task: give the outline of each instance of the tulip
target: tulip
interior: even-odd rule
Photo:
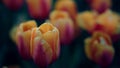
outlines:
[[[75,30],[74,32],[74,26],[73,22],[70,18],[66,12],[60,11],[53,11],[50,15],[50,20],[53,25],[57,27],[60,32],[60,40],[62,44],[70,44],[74,38],[74,34]]]
[[[27,4],[29,12],[31,17],[37,19],[46,19],[49,15],[50,9],[51,11],[51,6],[52,0],[27,0]]]
[[[107,10],[106,12],[100,15],[99,15],[94,12],[90,12],[88,11],[78,14],[77,18],[77,22],[80,28],[81,28],[88,31],[90,34],[94,33],[96,31],[101,31],[108,34],[109,35],[110,35],[113,41],[117,41],[118,39],[116,38],[120,38],[120,34],[119,36],[120,31],[119,28],[120,30],[119,23],[119,16],[115,13],[111,12],[113,11]]]
[[[96,11],[100,14],[104,13],[105,11],[111,7],[111,0],[87,0],[87,1],[90,5],[90,7],[93,8],[91,9]]]
[[[78,26],[79,24],[79,27],[90,32],[91,31],[93,30],[96,24],[94,14],[88,11],[81,13],[77,15],[77,20],[76,18],[77,22]]]
[[[55,10],[51,12],[50,17],[50,21],[55,23],[58,19],[61,19],[70,18],[67,12]]]
[[[29,22],[21,23],[18,27],[16,35],[16,42],[18,46],[18,50],[23,59],[30,59],[31,58],[30,55],[30,44],[31,32],[32,28],[38,27],[37,26],[35,21],[27,21]]]
[[[54,61],[59,57],[60,51],[59,37],[59,33],[58,29],[51,24],[49,23],[44,23],[38,28],[34,28],[32,29],[32,33],[30,34],[32,34],[31,38],[30,49],[31,56],[32,56],[35,63],[41,67],[45,67],[49,65],[50,63]]]
[[[119,22],[119,18],[117,14],[113,13],[109,10],[103,14],[99,15],[97,19],[97,24],[95,26],[94,31],[91,32],[93,32],[97,30],[97,29],[99,25],[99,30],[106,33],[110,35],[113,41],[116,42],[119,38],[120,40],[120,34],[119,36],[120,33],[119,28],[120,30],[119,24],[120,26]]]
[[[110,11],[106,12],[106,13],[99,16],[97,20],[101,26],[103,26],[104,31],[108,33],[109,34],[115,34],[117,29],[117,27],[119,24],[118,20],[119,21],[118,17],[119,18],[118,16],[114,14]]]
[[[112,61],[114,56],[115,51],[114,53],[114,48],[112,47],[112,43],[110,37],[106,34],[99,32],[95,32],[92,37],[85,40],[85,51],[86,55],[88,58],[89,59],[95,62],[103,67],[107,67]]]
[[[3,0],[3,2],[5,5],[7,7],[12,10],[17,10],[21,8],[23,4],[23,0],[13,0],[15,1],[11,0]]]
[[[76,38],[79,34],[80,32],[80,30],[76,21],[77,11],[77,7],[74,1],[75,0],[58,0],[55,5],[55,10],[64,11],[66,11],[69,15],[73,21],[76,34],[75,32],[75,34]]]
[[[55,10],[65,11],[68,12],[72,19],[75,21],[77,13],[77,8],[75,2],[71,0],[60,0],[56,2],[55,6]]]

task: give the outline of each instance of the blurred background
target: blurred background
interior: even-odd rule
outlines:
[[[16,11],[15,11],[8,9],[2,1],[3,0],[0,0],[0,68],[4,67],[5,66],[9,66],[9,68],[38,68],[36,64],[34,64],[33,60],[27,61],[23,60],[20,56],[18,52],[17,48],[15,44],[10,38],[9,33],[11,28],[15,25],[22,22],[30,20],[33,20],[33,18],[31,18],[28,12],[27,3],[26,5],[25,0],[23,6],[19,9]],[[48,66],[48,68],[89,68],[100,68],[100,66],[95,63],[91,61],[85,56],[84,49],[84,39],[90,36],[86,31],[82,30],[81,32],[81,36],[76,38],[73,42],[73,43],[68,46],[61,46],[61,51],[59,59]],[[116,53],[115,51],[115,56],[113,61],[109,68],[120,68],[120,42],[116,42],[115,44],[114,42],[114,46]],[[84,1],[86,0],[75,0],[76,6],[77,4],[78,12],[82,12],[90,9],[89,5]],[[111,9],[119,14],[120,12],[120,1],[118,0],[112,0],[112,2],[113,4]],[[45,20],[41,20],[35,19],[36,20],[38,25],[42,24]],[[53,0],[52,7],[51,11],[52,10],[54,5],[55,5],[56,0]]]

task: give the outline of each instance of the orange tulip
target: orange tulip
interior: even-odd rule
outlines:
[[[74,21],[75,21],[77,13],[77,8],[75,2],[72,0],[60,0],[56,2],[55,6],[55,10],[65,11],[68,12],[68,13]]]
[[[91,8],[93,8],[91,9],[96,11],[100,14],[101,14],[105,12],[105,11],[111,7],[111,3],[113,3],[111,1],[113,0],[87,0],[90,5]]]
[[[119,36],[120,31],[119,28],[120,30],[119,21],[119,16],[115,13],[109,10],[108,10],[102,14],[100,14],[100,15],[95,12],[92,12],[88,11],[78,14],[77,18],[77,22],[79,26],[80,27],[85,30],[86,30],[92,34],[93,33],[96,31],[101,31],[110,35],[111,37],[112,35],[112,39],[113,41],[116,40],[116,41],[118,40],[114,38],[119,37],[120,39],[120,34]]]
[[[120,34],[119,36],[120,32],[119,30],[120,28],[120,27],[119,24],[120,26],[119,21],[119,16],[115,13],[109,10],[104,13],[98,16],[97,21],[96,19],[97,25],[95,25],[94,30],[92,32],[96,31],[99,26],[99,30],[106,33],[110,35],[113,41],[116,42],[119,38],[120,40]]]
[[[60,52],[59,35],[59,33],[58,29],[51,24],[49,23],[45,23],[41,25],[40,26],[39,28],[35,28],[33,29],[31,35],[32,33],[31,40],[31,44],[30,42],[31,46],[30,45],[31,50],[30,48],[31,55],[33,58],[34,62],[38,65],[42,67],[44,67],[51,63],[51,62],[56,60],[59,56]]]
[[[106,34],[99,32],[95,32],[92,37],[93,38],[89,38],[85,40],[85,52],[87,57],[91,60],[95,62],[104,67],[108,66],[112,61],[114,56],[114,48],[112,47],[112,43],[109,36]]]
[[[70,44],[72,41],[74,37],[74,31],[75,33],[74,28],[73,21],[71,20],[66,12],[60,11],[53,11],[50,16],[50,20],[53,25],[57,27],[60,32],[60,40],[62,44]]]
[[[26,59],[30,59],[31,58],[30,55],[30,44],[31,32],[32,28],[38,27],[37,26],[35,21],[27,21],[29,22],[22,23],[20,24],[17,30],[16,37],[16,44],[17,42],[19,52],[22,57],[22,58]]]
[[[78,25],[76,21],[77,11],[77,7],[75,2],[73,1],[75,0],[58,0],[55,5],[55,10],[66,11],[69,15],[73,21],[74,25],[73,23],[75,31],[75,37],[78,37],[80,33],[80,30]]]
[[[117,29],[117,27],[119,24],[118,20],[119,21],[118,17],[119,19],[119,17],[110,11],[107,12],[99,16],[97,20],[101,26],[103,26],[104,31],[108,33],[109,34],[115,34]]]
[[[7,7],[12,10],[17,10],[22,7],[23,3],[23,0],[13,0],[15,1],[11,0],[3,0],[3,2],[5,5]]]
[[[70,18],[68,14],[69,13],[67,13],[63,11],[61,11],[55,10],[51,12],[50,17],[50,21],[54,23],[59,19],[63,19]]]
[[[79,26],[81,28],[88,31],[92,31],[94,28],[96,24],[94,14],[88,11],[81,13],[77,15],[77,20],[76,18],[77,22],[77,23]]]
[[[27,0],[27,4],[30,15],[32,18],[41,19],[46,19],[49,15],[50,9],[51,11],[51,6],[52,0]]]

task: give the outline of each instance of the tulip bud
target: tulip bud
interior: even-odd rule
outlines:
[[[31,50],[30,48],[31,55],[33,58],[34,62],[38,65],[42,67],[45,67],[49,64],[54,61],[59,57],[60,51],[59,37],[59,33],[58,29],[51,24],[49,23],[46,23],[42,24],[39,28],[35,28],[33,29],[31,35],[32,33],[31,40],[31,47],[30,45]]]
[[[51,12],[50,17],[50,21],[55,23],[58,19],[61,19],[70,18],[68,14],[69,13],[67,13],[63,11],[53,10],[55,11]]]
[[[77,23],[79,26],[81,28],[88,31],[92,31],[94,28],[96,24],[94,16],[91,12],[87,11],[82,13],[81,13],[77,15],[77,20],[76,18],[77,22]]]
[[[95,32],[92,37],[93,38],[89,38],[85,40],[85,52],[87,57],[91,60],[95,62],[103,67],[105,67],[109,65],[112,61],[114,56],[114,47],[113,49],[112,44],[109,36],[106,34],[99,32]]]
[[[115,33],[117,29],[117,25],[119,24],[118,19],[119,17],[111,12],[112,11],[109,11],[104,14],[100,15],[97,21],[99,22],[99,24],[103,26],[104,30],[105,31],[109,34],[114,34]]]
[[[75,0],[58,0],[55,5],[55,10],[64,11],[68,13],[74,24],[73,23],[75,32],[75,37],[78,37],[80,34],[80,30],[78,25],[76,21],[77,11],[77,7],[75,2],[73,1]]]
[[[105,11],[111,7],[111,0],[87,0],[87,1],[90,5],[91,8],[96,11],[100,14],[104,13]]]
[[[51,6],[52,0],[27,0],[27,4],[29,12],[31,17],[37,19],[46,19],[49,15],[50,9],[51,11]]]
[[[60,32],[60,40],[62,44],[70,44],[72,41],[74,37],[74,27],[73,22],[69,17],[67,13],[62,11],[53,11],[50,16],[50,20],[53,25],[57,27]]]
[[[106,33],[110,35],[112,39],[113,42],[114,40],[114,42],[118,40],[118,38],[117,40],[118,36],[120,39],[119,35],[120,37],[119,33],[120,33],[119,31],[120,27],[119,28],[120,23],[119,25],[119,19],[118,15],[108,10],[107,12],[101,15],[97,18],[98,25],[95,25],[95,27],[98,27],[99,24],[100,28],[99,26],[100,29],[99,30]],[[94,28],[94,31],[91,32],[93,32],[97,30],[98,29]],[[114,37],[115,37],[115,38],[114,39]],[[116,38],[116,37],[117,37],[117,38]]]
[[[32,28],[38,27],[37,26],[35,21],[27,21],[29,22],[21,23],[19,26],[16,34],[16,38],[17,42],[16,42],[18,46],[18,50],[19,52],[22,57],[22,58],[26,59],[30,59],[31,58],[30,55],[30,44],[31,32]]]
[[[15,1],[11,0],[3,0],[3,2],[5,5],[7,7],[12,10],[17,10],[22,7],[23,3],[23,0],[13,0]]]
[[[75,21],[77,13],[77,8],[75,2],[72,0],[60,0],[56,2],[55,6],[55,10],[65,11],[68,12],[68,13],[73,20]]]

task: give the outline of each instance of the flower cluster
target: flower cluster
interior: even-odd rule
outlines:
[[[87,11],[80,13],[78,13],[77,7],[74,1],[75,0],[57,0],[54,7],[52,11],[51,12],[51,8],[52,0],[28,0],[24,1],[26,2],[28,10],[30,16],[35,19],[42,20],[48,19],[47,21],[38,27],[35,21],[30,21],[22,23],[14,27],[10,34],[13,41],[17,44],[18,50],[23,59],[33,59],[35,63],[41,67],[45,67],[49,65],[50,63],[54,61],[59,57],[60,53],[60,45],[70,45],[76,37],[81,34],[80,30],[85,31],[86,31],[92,35],[90,38],[85,39],[85,48],[84,46],[86,56],[91,60],[104,67],[108,66],[112,61],[114,57],[115,51],[112,44],[113,43],[117,40],[120,39],[120,18],[118,14],[113,12],[109,9],[111,5],[111,0],[87,0],[92,10],[93,11]],[[9,8],[17,9],[22,6],[23,0],[17,0],[13,2],[10,1],[12,0],[3,0],[3,1],[8,8],[9,5]]]
[[[16,26],[17,30],[16,33],[13,35],[17,35],[15,37],[15,41],[17,45],[19,53],[20,53],[21,57],[27,60],[31,59],[32,58],[36,64],[40,66],[40,67],[44,67],[48,66],[51,62],[55,61],[59,56],[60,52],[60,46],[59,37],[59,33],[58,29],[51,24],[52,23],[47,22],[43,24],[38,27],[37,26],[35,21],[29,21],[27,22],[21,23],[17,28]]]

